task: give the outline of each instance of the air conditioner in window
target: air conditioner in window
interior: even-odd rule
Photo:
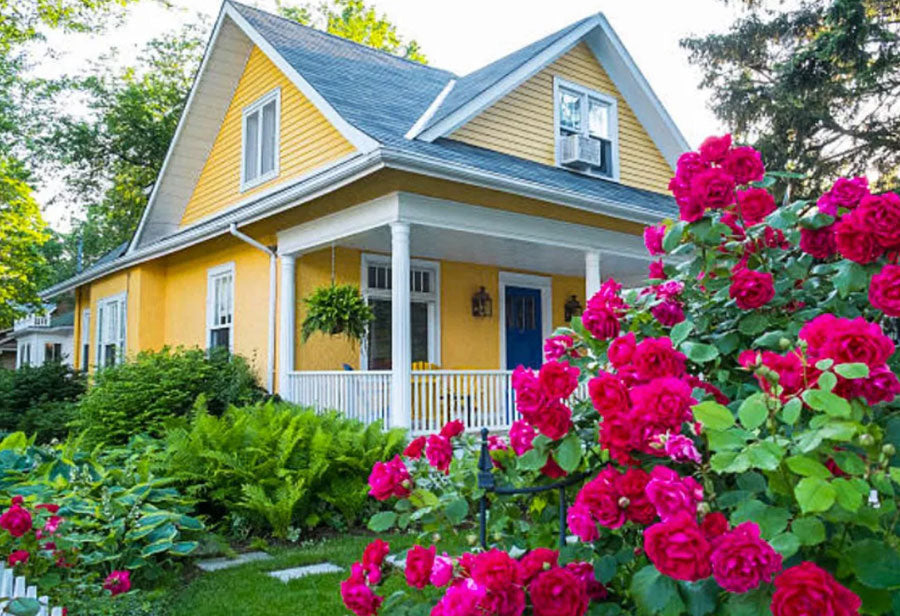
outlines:
[[[574,134],[561,137],[560,150],[560,164],[574,169],[585,169],[595,167],[603,167],[603,148],[600,140],[580,135]]]

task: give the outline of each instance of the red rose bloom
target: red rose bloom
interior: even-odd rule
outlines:
[[[551,569],[557,566],[558,562],[558,551],[546,548],[540,547],[529,552],[520,559],[518,568],[519,574],[519,583],[526,587],[536,575],[543,571]]]
[[[54,515],[59,511],[60,506],[55,504],[46,503],[42,503],[35,506],[35,510],[43,509]]]
[[[895,250],[900,248],[900,196],[894,193],[885,193],[880,195],[869,195],[862,198],[855,215],[859,216],[865,227],[869,229],[881,247],[888,250]]]
[[[574,392],[578,385],[578,377],[581,371],[576,367],[571,365],[567,362],[552,361],[542,365],[539,372],[538,378],[546,396],[549,398],[567,398]]]
[[[557,400],[548,404],[531,418],[531,422],[540,433],[553,440],[558,440],[565,436],[569,431],[572,426],[571,417],[571,409],[561,402]]]
[[[708,541],[712,543],[712,541],[729,530],[729,524],[726,517],[720,512],[711,512],[704,517],[700,525],[701,530]]]
[[[644,242],[649,254],[654,256],[657,255],[661,255],[665,253],[662,246],[662,241],[666,232],[666,228],[665,225],[657,225],[653,226],[645,227],[643,234]]]
[[[447,422],[440,431],[439,435],[449,439],[453,438],[463,433],[465,428],[463,422],[460,420],[453,420]]]
[[[712,136],[705,139],[699,147],[699,160],[705,163],[721,163],[726,157],[732,145],[732,138],[730,134],[726,134],[720,137]]]
[[[426,436],[419,436],[411,441],[403,451],[403,455],[413,459],[419,459],[424,451],[426,440]]]
[[[766,190],[762,188],[752,188],[747,190],[739,191],[737,195],[739,210],[744,222],[748,227],[762,222],[768,215],[776,210],[776,204],[773,196]]]
[[[407,553],[406,560],[405,574],[407,583],[410,587],[421,589],[428,585],[436,554],[436,547],[432,546],[427,549],[415,544]]]
[[[620,504],[620,495],[616,487],[616,483],[619,478],[619,473],[612,467],[606,466],[596,477],[585,484],[576,497],[575,504],[585,506],[597,522],[604,527],[615,529],[623,525],[626,519],[624,509]]]
[[[562,469],[552,456],[548,456],[546,464],[541,468],[539,472],[551,479],[555,479],[563,477],[567,475],[566,471]]]
[[[874,234],[874,230],[868,227],[862,217],[857,215],[858,210],[854,210],[834,225],[836,247],[842,256],[852,261],[863,264],[869,263],[880,257],[884,250]]]
[[[759,152],[753,148],[748,146],[736,147],[728,153],[723,163],[723,167],[734,179],[737,184],[745,184],[755,181],[761,181],[764,176],[765,169]]]
[[[731,285],[729,289],[729,296],[736,301],[737,307],[742,310],[751,310],[763,306],[774,298],[774,284],[772,274],[748,269],[741,269],[733,275]]]
[[[545,358],[549,361],[562,358],[568,355],[576,356],[576,352],[573,349],[574,341],[570,336],[564,335],[559,335],[548,338],[545,342],[544,347]]]
[[[690,187],[691,201],[705,208],[720,209],[735,203],[735,182],[733,177],[725,171],[719,168],[713,168],[701,172],[692,179]]]
[[[661,260],[649,263],[648,270],[648,276],[650,279],[663,280],[666,278],[663,261]]]
[[[894,352],[895,346],[891,339],[885,336],[880,326],[874,323],[870,323],[860,316],[854,319],[836,319],[832,317],[833,321],[829,320],[831,327],[826,338],[819,351],[821,357],[831,358],[837,363],[865,363],[872,370],[881,367]],[[826,315],[821,315],[811,323],[814,323]]]
[[[471,568],[471,576],[474,581],[491,591],[498,592],[515,583],[518,579],[520,574],[518,564],[509,554],[498,549],[493,549],[476,555]]]
[[[341,582],[340,589],[343,602],[346,608],[351,611],[357,616],[375,616],[384,598],[376,595],[365,583],[365,577],[361,563],[354,563],[351,568],[351,574],[349,578]]]
[[[592,542],[599,538],[599,532],[597,527],[597,523],[587,505],[576,503],[568,508],[567,513],[567,526],[570,531],[584,542]]]
[[[20,537],[32,529],[32,518],[30,513],[18,504],[14,504],[0,516],[0,527],[6,530],[14,537]]]
[[[19,563],[26,563],[29,558],[29,552],[26,550],[16,550],[11,553],[8,558],[8,566],[13,567]]]
[[[711,560],[713,575],[717,583],[725,590],[735,593],[743,593],[758,587],[763,582],[771,582],[772,578],[782,568],[782,557],[765,541],[760,538],[760,529],[754,522],[746,521],[718,538],[711,555]]]
[[[829,258],[836,252],[836,248],[834,230],[833,224],[826,227],[815,229],[801,228],[800,249],[804,252],[818,259],[825,259]]]
[[[607,352],[608,358],[614,367],[620,368],[630,363],[636,346],[636,338],[634,332],[630,332],[625,335],[615,338],[610,344]]]
[[[597,339],[602,340],[613,338],[619,335],[621,327],[618,316],[612,309],[604,307],[594,309],[589,306],[582,314],[582,322],[585,328]]]
[[[130,571],[113,571],[108,575],[103,584],[103,588],[109,591],[113,597],[114,596],[128,592],[131,588],[130,575]]]
[[[381,539],[374,539],[365,549],[363,553],[362,560],[363,567],[367,568],[373,566],[380,567],[389,552],[389,544]]]
[[[650,475],[650,480],[646,486],[645,492],[648,499],[654,505],[657,513],[663,522],[674,519],[686,512],[693,519],[696,515],[698,505],[703,499],[703,488],[691,477],[680,477],[676,471],[661,465],[653,468]]]
[[[570,562],[564,566],[571,573],[583,584],[589,600],[602,600],[608,595],[605,586],[596,579],[593,565],[588,562]]]
[[[573,573],[564,568],[554,568],[537,575],[529,587],[529,591],[533,607],[533,616],[583,616],[588,608],[589,601],[587,592],[583,585]]]
[[[891,402],[900,392],[900,381],[893,371],[885,366],[883,366],[870,371],[870,376],[862,382],[861,389],[861,394],[866,400],[869,405],[873,405],[883,402]]]
[[[378,500],[386,500],[392,496],[404,498],[411,493],[411,481],[409,473],[400,456],[395,456],[393,460],[386,462],[376,462],[369,477],[370,490],[369,494]]]
[[[446,474],[449,473],[449,467],[452,460],[453,454],[452,446],[449,439],[440,435],[432,435],[427,438],[427,442],[425,454],[430,465],[434,468]]]
[[[635,349],[632,362],[639,378],[646,380],[665,376],[679,377],[685,373],[685,355],[674,349],[670,339],[666,337],[659,338],[645,338]]]
[[[536,435],[534,428],[529,423],[524,420],[517,420],[510,426],[509,435],[510,444],[517,456],[520,456],[533,448],[532,442]]]
[[[711,547],[693,517],[687,513],[683,512],[666,522],[660,522],[644,530],[644,550],[648,557],[660,572],[675,579],[687,581],[697,581],[711,576],[710,555]]]
[[[866,177],[856,177],[854,178],[838,178],[828,193],[829,199],[835,206],[843,207],[849,209],[853,209],[859,205],[863,197],[869,194],[868,181]]]
[[[522,616],[526,606],[525,591],[520,587],[516,585],[507,587],[499,591],[488,591],[484,598],[480,600],[477,607],[479,611],[474,614],[489,614],[499,616]],[[455,614],[460,612],[449,612],[449,614]]]
[[[650,309],[651,314],[655,317],[660,324],[666,327],[671,327],[685,320],[685,316],[681,302],[670,300],[665,300]]]
[[[770,607],[773,616],[807,616],[811,615],[834,616],[857,616],[862,602],[857,595],[837,582],[828,572],[811,562],[806,561],[783,572],[774,580],[775,590]]]
[[[618,492],[629,501],[625,511],[626,519],[633,522],[644,525],[651,523],[657,516],[656,509],[646,496],[645,490],[651,476],[640,468],[629,468],[625,473],[616,479],[616,487]]]
[[[888,265],[884,266],[880,272],[872,276],[869,288],[869,300],[872,306],[883,311],[886,315],[894,317],[900,316],[900,265]]]
[[[612,416],[604,418],[599,428],[599,441],[602,448],[609,450],[611,458],[624,465],[636,465],[637,461],[629,454],[634,448],[635,436],[633,422],[630,416]]]
[[[633,412],[632,419],[643,419],[650,423],[662,425],[674,432],[680,431],[681,424],[693,419],[691,407],[698,402],[692,397],[692,387],[679,378],[669,377],[662,377],[652,380],[646,384],[633,387],[630,392]]]
[[[618,376],[601,370],[596,377],[592,378],[588,383],[588,390],[595,409],[604,417],[611,415],[628,413],[629,407],[629,401],[628,390],[625,384]]]

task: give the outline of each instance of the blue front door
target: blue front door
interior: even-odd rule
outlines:
[[[542,365],[542,330],[541,293],[539,289],[508,286],[505,290],[506,365],[507,369],[514,369],[520,365],[537,369]]]

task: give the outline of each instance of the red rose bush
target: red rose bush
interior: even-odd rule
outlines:
[[[760,153],[725,136],[708,138],[697,151],[682,154],[670,184],[678,215],[646,229],[643,237],[648,253],[648,283],[630,290],[608,278],[580,315],[546,341],[544,366],[514,371],[515,408],[507,434],[491,434],[488,444],[494,484],[507,487],[554,486],[550,491],[520,495],[487,493],[486,546],[478,549],[479,439],[453,417],[439,433],[416,437],[401,456],[372,470],[371,495],[396,506],[371,518],[371,530],[418,530],[420,544],[407,551],[401,566],[365,556],[341,587],[346,606],[357,615],[419,613],[434,616],[582,616],[586,614],[725,614],[793,616],[895,613],[900,592],[900,458],[900,408],[895,316],[900,318],[900,196],[875,192],[865,178],[840,178],[823,194],[790,203],[781,197],[793,174],[766,171]],[[384,599],[376,590],[393,567],[405,588]],[[446,538],[471,548],[444,551],[429,543]],[[566,545],[557,551],[561,504]]]

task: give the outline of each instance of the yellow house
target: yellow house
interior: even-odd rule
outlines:
[[[583,305],[607,277],[634,284],[643,278],[648,260],[639,233],[676,210],[666,187],[685,142],[603,15],[591,16],[465,76],[401,59],[228,0],[222,8],[173,140],[134,239],[77,276],[46,291],[48,297],[75,290],[75,364],[85,368],[116,362],[141,350],[172,346],[226,347],[249,358],[270,390],[299,403],[340,409],[352,416],[425,431],[455,416],[473,428],[506,426],[512,419],[511,368],[540,363],[543,341],[577,302]],[[305,316],[304,297],[333,281],[358,285],[377,316],[361,346],[321,335],[301,344],[297,328]],[[473,300],[490,298],[491,311],[473,310]]]

